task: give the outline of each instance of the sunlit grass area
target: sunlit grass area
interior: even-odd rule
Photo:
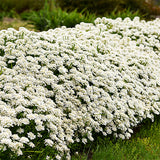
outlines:
[[[1,21],[0,22],[0,30],[2,30],[10,28],[15,28],[13,29],[19,30],[19,27],[24,27],[28,29],[29,30],[37,31],[34,25],[32,25],[30,21],[26,21],[22,20],[19,18],[14,18],[6,17]]]

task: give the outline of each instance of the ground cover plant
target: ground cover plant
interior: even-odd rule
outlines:
[[[98,18],[93,23],[81,23],[72,28],[63,27],[37,33],[23,28],[18,31],[11,28],[0,31],[0,83],[0,138],[1,156],[3,160],[5,156],[15,159],[19,159],[24,155],[33,159],[38,156],[32,157],[32,153],[43,153],[37,158],[42,159],[60,159],[63,157],[70,160],[70,151],[75,143],[81,143],[85,144],[89,141],[94,141],[94,134],[100,133],[104,136],[112,135],[117,138],[126,139],[130,138],[133,132],[133,128],[147,118],[154,120],[154,115],[160,113],[160,56],[159,51],[160,47],[159,40],[160,19],[147,22],[136,17],[133,21],[128,18],[123,19],[119,18],[114,20],[105,18]],[[47,153],[43,150],[37,149],[47,148]]]

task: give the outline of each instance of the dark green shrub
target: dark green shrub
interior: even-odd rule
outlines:
[[[54,1],[51,0],[50,2],[48,1],[45,2],[44,8],[38,11],[25,12],[21,14],[22,19],[25,20],[30,20],[36,27],[39,31],[42,31],[55,28],[60,26],[73,27],[81,22],[84,22],[93,23],[96,18],[96,15],[94,14],[89,14],[89,12],[88,10],[84,10],[79,13],[76,9],[72,11],[68,12],[64,10],[64,11],[60,8],[55,6]],[[142,17],[142,16],[139,11],[135,11],[130,9],[118,10],[118,8],[116,8],[113,10],[109,12],[111,13],[105,12],[103,16],[114,19],[118,17],[121,17],[123,20],[125,17],[129,17],[132,19],[136,16]]]
[[[71,0],[56,0],[56,3],[61,7],[63,8],[61,9],[74,10],[76,8],[78,8],[78,11],[82,11],[85,7],[89,12],[101,15],[107,11],[108,12],[112,12],[115,8],[116,7],[120,8],[120,5],[122,0],[106,0],[108,1],[104,0],[77,0],[79,1]]]
[[[108,18],[117,19],[115,18],[121,17],[123,19],[127,17],[128,17],[133,20],[135,16],[136,17],[137,16],[143,18],[146,16],[144,15],[143,15],[138,11],[140,10],[135,11],[130,9],[131,8],[125,9],[121,11],[117,11],[116,9],[111,12],[109,15],[107,12],[105,16]]]
[[[115,10],[116,8],[116,12],[122,11],[125,9],[129,8],[135,12],[135,11],[139,10],[140,13],[145,14],[149,12],[149,4],[147,4],[145,0],[81,0],[77,1],[73,0],[56,0],[56,3],[63,9],[72,10],[76,8],[80,11],[84,9],[85,8],[91,13],[96,13],[94,14],[103,16],[107,14],[105,13],[109,14]]]
[[[4,15],[5,17],[5,12],[0,12],[0,21],[3,20]]]
[[[128,8],[128,6],[131,10],[135,11],[139,10],[141,13],[146,14],[150,14],[150,8],[151,6],[150,5],[152,4],[146,3],[146,0],[124,0],[123,7],[124,8]]]
[[[37,1],[33,0],[0,0],[0,10],[5,11],[13,10],[13,9],[18,12],[23,12],[21,11],[32,9],[37,10],[41,8],[42,8],[43,4],[44,4],[45,0],[35,0]]]

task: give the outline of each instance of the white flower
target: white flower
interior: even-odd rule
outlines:
[[[82,143],[86,144],[87,143],[87,139],[86,138],[82,138]]]
[[[23,155],[22,151],[23,150],[19,149],[18,148],[17,153],[18,156]]]
[[[43,125],[38,125],[35,127],[37,131],[43,131],[45,129]]]
[[[3,145],[0,145],[0,150],[2,151],[6,151],[7,149],[7,147]]]
[[[50,156],[46,156],[46,160],[53,160]]]
[[[25,125],[29,124],[29,120],[26,118],[22,118],[24,119],[20,119],[21,123],[25,124]]]
[[[126,133],[125,136],[128,140],[131,136],[131,134],[130,133]]]
[[[123,134],[119,134],[119,138],[124,139],[125,139],[125,136]]]
[[[42,136],[39,132],[37,136],[40,138],[42,137]]]
[[[24,129],[20,128],[16,130],[18,131],[17,132],[21,134],[24,133]]]
[[[35,146],[34,143],[30,142],[27,144],[32,148],[36,147]]]
[[[36,115],[34,114],[27,114],[26,117],[30,120],[32,120],[36,118]]]
[[[48,146],[53,146],[53,141],[49,139],[45,139],[45,145]]]
[[[61,160],[61,156],[60,155],[56,155],[56,159],[59,160]]]
[[[61,67],[58,69],[60,73],[65,74],[67,72],[66,68],[62,67]]]
[[[11,139],[7,138],[3,138],[1,141],[1,145],[2,144],[10,145],[8,144],[12,143]]]
[[[21,138],[17,135],[19,134],[13,134],[12,137],[14,140],[19,140]]]
[[[25,137],[21,137],[19,141],[22,143],[28,143],[29,141],[29,139]]]
[[[36,134],[35,136],[32,132],[28,132],[30,133],[27,133],[29,139],[30,138],[32,140],[36,138]]]

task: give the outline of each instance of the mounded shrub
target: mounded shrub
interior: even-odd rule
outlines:
[[[49,155],[44,154],[45,156],[58,159],[64,156],[70,160],[70,144],[77,142],[81,142],[85,144],[89,141],[94,141],[93,133],[101,133],[105,136],[111,134],[118,138],[130,138],[133,132],[133,128],[146,118],[153,120],[155,114],[159,115],[160,111],[160,32],[160,19],[148,22],[142,21],[137,17],[132,21],[128,18],[123,19],[119,18],[115,20],[104,18],[97,18],[94,23],[82,23],[72,28],[61,27],[56,29],[38,33],[21,28],[17,31],[13,29],[4,30],[0,31],[0,116],[0,145],[1,153],[8,156],[12,157],[11,153],[15,152],[20,157],[27,150],[38,152],[35,148],[38,146],[49,149]]]

